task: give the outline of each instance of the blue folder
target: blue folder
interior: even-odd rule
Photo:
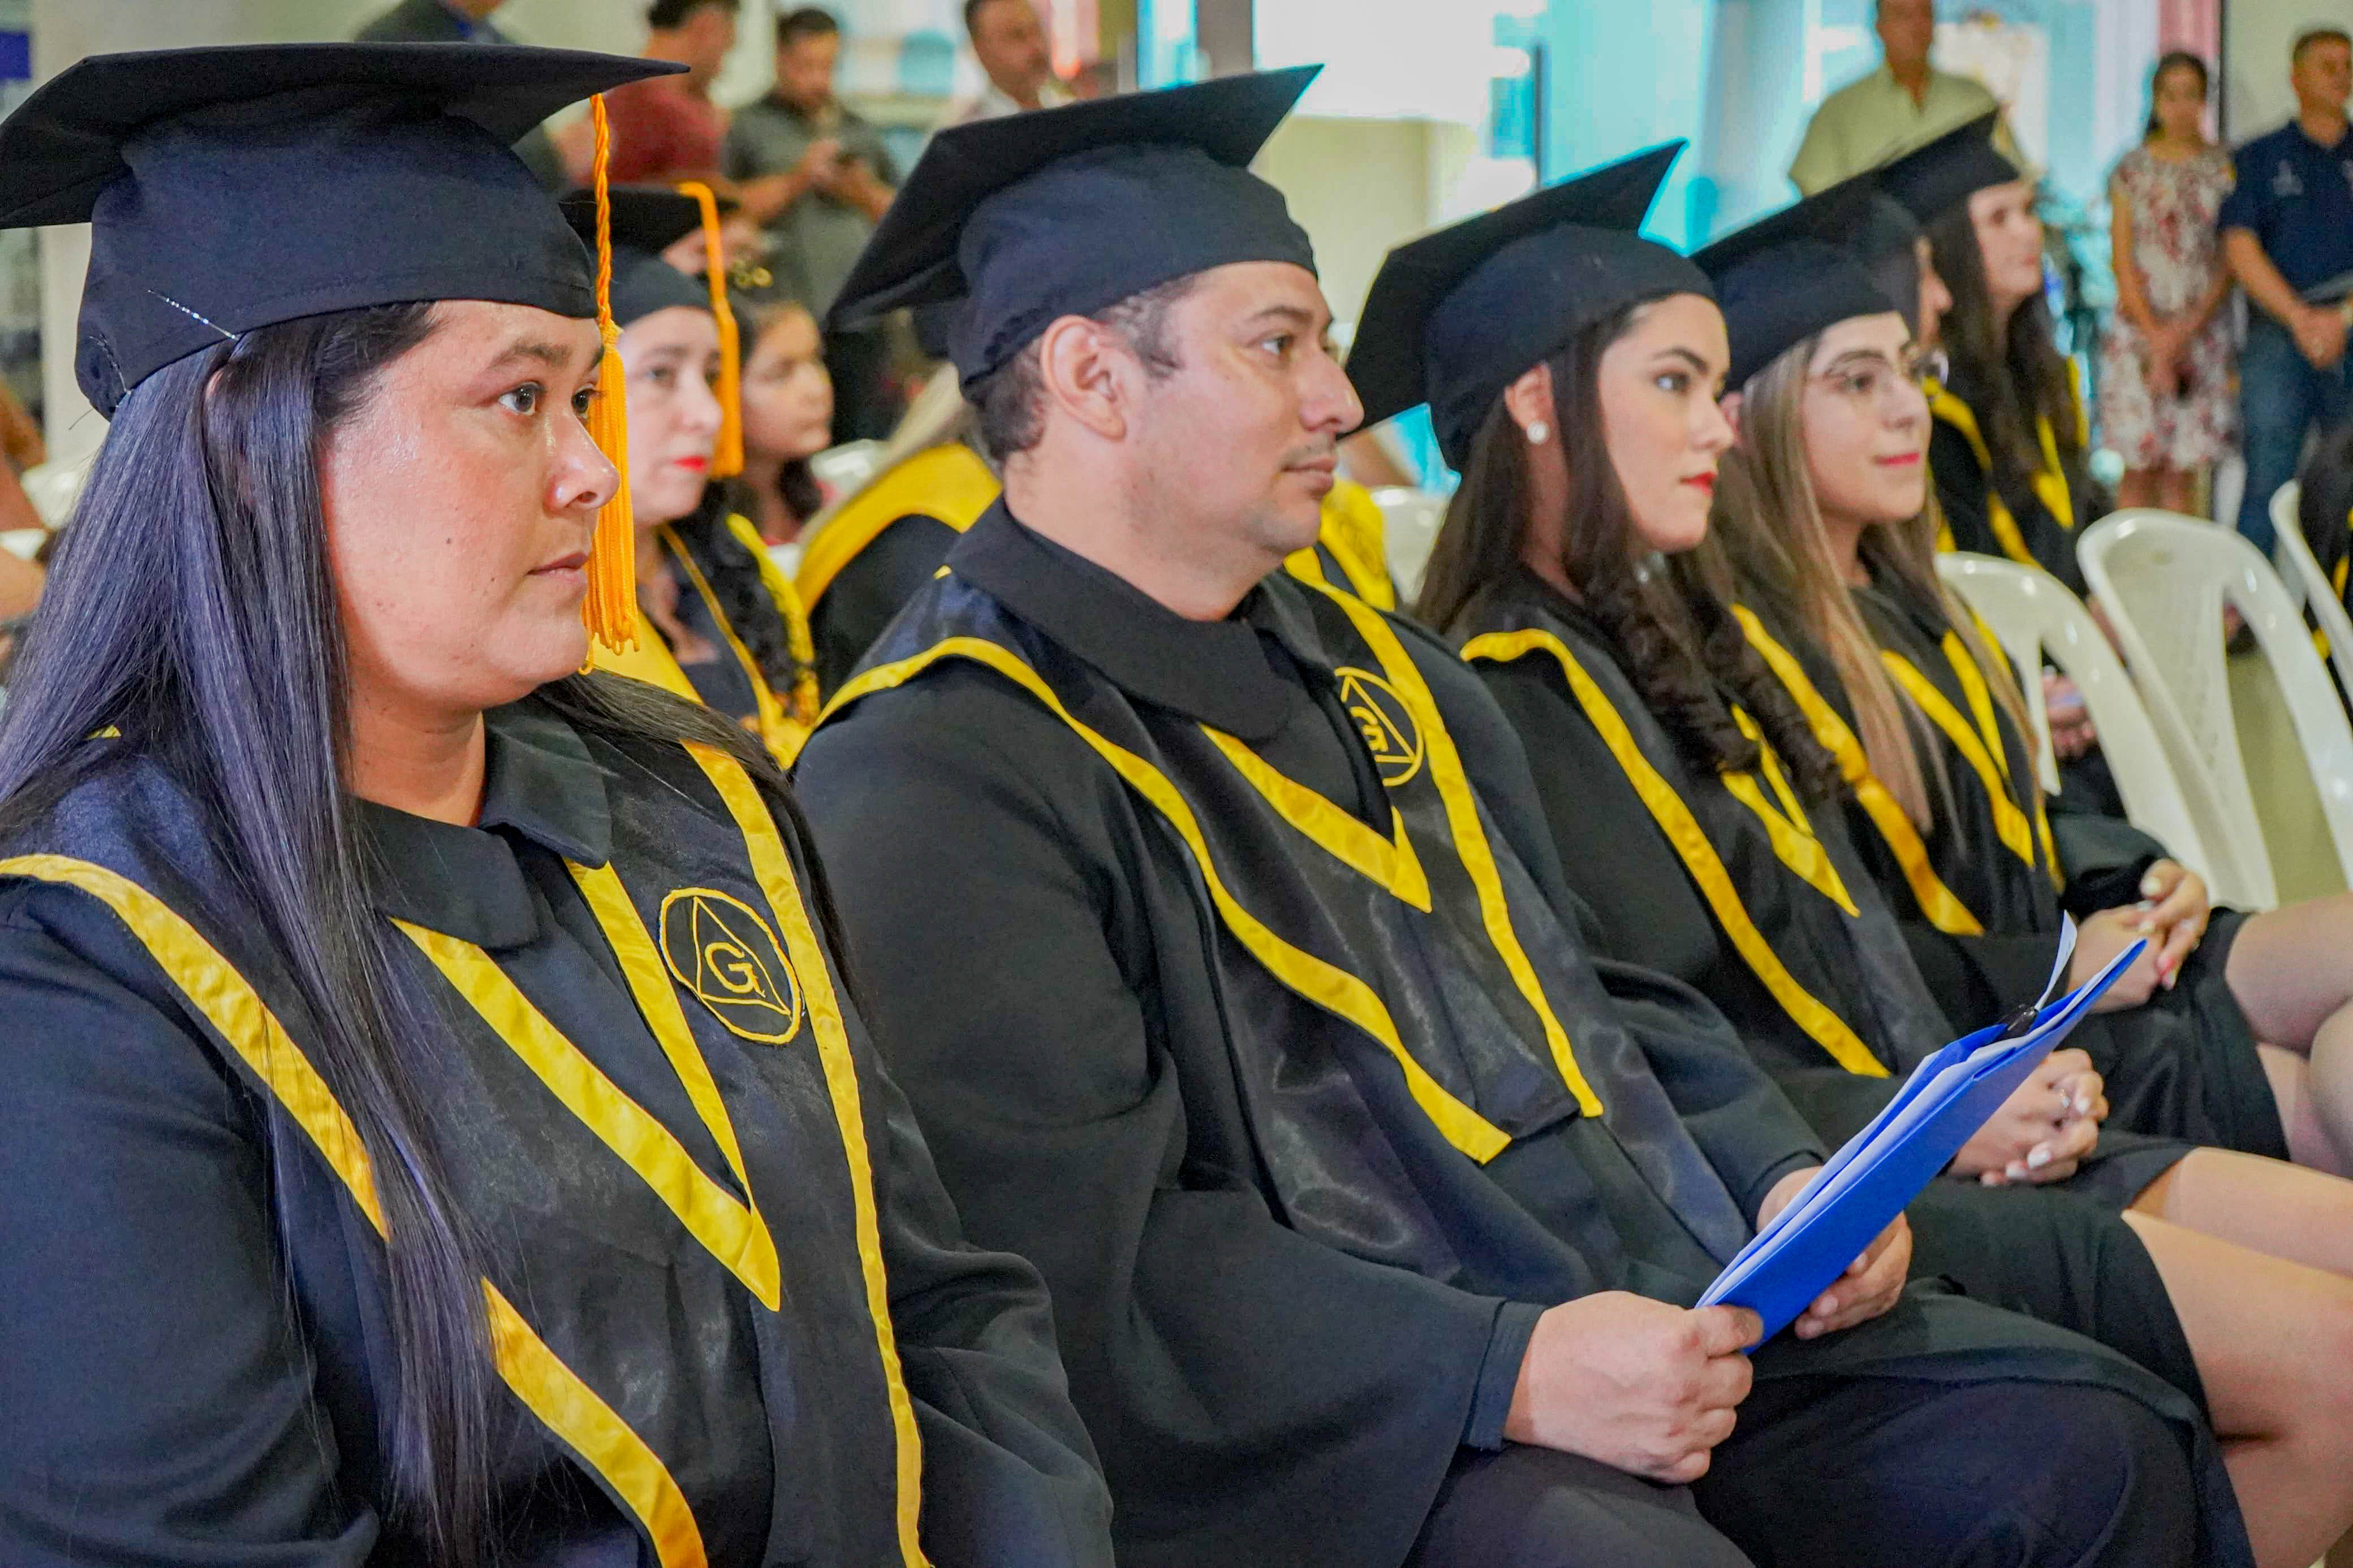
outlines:
[[[1888,1106],[1839,1151],[1799,1195],[1736,1256],[1702,1296],[1699,1305],[1729,1304],[1757,1310],[1767,1339],[1799,1317],[1949,1163],[1962,1147],[2073,1028],[2147,944],[2137,941],[2077,991],[2036,1008],[2031,1026],[1996,1025],[1952,1043],[1920,1063]],[[2053,976],[2062,973],[2073,945],[2071,927]]]

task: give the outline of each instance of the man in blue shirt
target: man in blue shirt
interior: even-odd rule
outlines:
[[[2300,107],[2295,121],[2239,148],[2235,155],[2236,187],[2221,209],[2218,221],[2231,269],[2253,303],[2241,368],[2247,481],[2238,525],[2242,534],[2268,554],[2275,540],[2268,509],[2274,491],[2295,476],[2306,435],[2314,420],[2334,423],[2353,412],[2353,379],[2348,379],[2346,348],[2353,308],[2338,288],[2333,302],[2316,302],[2313,292],[2353,271],[2353,134],[2348,134],[2346,101],[2353,90],[2353,42],[2342,29],[2318,26],[2301,35],[2294,48],[2292,79]]]

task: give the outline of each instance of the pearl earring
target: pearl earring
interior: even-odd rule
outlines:
[[[1529,424],[1525,428],[1525,435],[1530,446],[1540,446],[1547,440],[1550,433],[1548,425],[1541,420]]]

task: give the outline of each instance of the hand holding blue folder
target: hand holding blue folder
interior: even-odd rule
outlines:
[[[1948,1164],[1962,1147],[2074,1026],[2147,944],[2136,941],[2078,990],[1953,1043],[1919,1064],[1891,1103],[1832,1157],[1799,1194],[1757,1233],[1703,1294],[1698,1305],[1730,1304],[1758,1311],[1767,1339],[1795,1320]],[[2072,921],[2063,935],[2051,990],[2063,973],[2073,946]]]

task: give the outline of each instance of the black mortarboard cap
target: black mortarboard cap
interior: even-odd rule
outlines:
[[[1907,209],[1920,225],[1926,226],[1979,190],[2023,179],[2023,172],[1994,145],[1993,136],[2000,118],[1999,110],[1991,110],[1882,165],[1876,172],[1880,187]]]
[[[1428,401],[1442,455],[1461,469],[1481,421],[1513,381],[1567,345],[1585,327],[1634,302],[1681,292],[1710,293],[1705,277],[1688,259],[1637,233],[1683,144],[1678,140],[1568,180],[1391,249],[1377,275],[1356,328],[1347,365],[1369,426]]]
[[[573,51],[468,44],[347,44],[226,47],[98,56],[78,62],[36,90],[0,125],[0,228],[90,221],[93,228],[74,362],[79,386],[104,415],[153,372],[217,342],[279,321],[366,306],[422,300],[476,299],[529,305],[578,319],[596,315],[593,259],[508,144],[560,108],[608,88],[680,68],[662,62]]]
[[[1276,190],[1246,168],[1321,68],[1310,65],[1078,103],[951,128],[934,134],[858,260],[829,312],[830,325],[848,326],[897,308],[966,297],[966,307],[952,320],[950,353],[967,387],[1001,366],[1060,316],[1093,314],[1165,282],[1238,262],[1279,261],[1314,269],[1313,247]]]
[[[681,306],[710,311],[712,306],[707,280],[687,274],[662,259],[662,251],[702,227],[701,207],[697,199],[664,185],[609,186],[610,215],[609,228],[613,257],[610,304],[614,322],[625,328],[659,310]],[[560,204],[565,216],[584,244],[593,251],[597,229],[595,191],[583,188],[565,195]]]
[[[1725,316],[1731,353],[1727,386],[1739,388],[1788,349],[1844,319],[1901,310],[1901,303],[1887,297],[1849,242],[1870,208],[1873,192],[1850,182],[1799,202],[1704,247],[1693,258],[1715,282],[1716,298]]]
[[[1910,211],[1873,184],[1855,218],[1852,231],[1845,237],[1844,244],[1869,266],[1894,254],[1911,255],[1924,231]]]

